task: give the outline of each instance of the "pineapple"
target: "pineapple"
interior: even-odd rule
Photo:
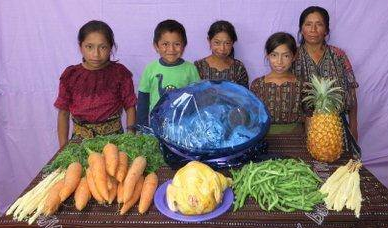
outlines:
[[[339,116],[339,110],[341,110],[342,104],[342,95],[343,91],[341,87],[334,87],[335,80],[320,78],[318,78],[314,74],[312,77],[311,83],[307,83],[310,88],[305,90],[307,96],[301,101],[306,103],[307,108],[314,108],[314,112],[307,130],[307,148],[314,159],[325,162],[332,162],[338,159],[343,152],[343,127],[342,122]]]

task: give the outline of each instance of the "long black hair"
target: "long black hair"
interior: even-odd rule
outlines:
[[[329,14],[327,10],[321,7],[317,6],[311,6],[307,8],[301,13],[299,20],[299,23],[298,40],[300,44],[304,44],[305,42],[303,35],[301,34],[302,28],[303,25],[308,15],[316,12],[320,14],[322,16],[326,31],[328,36],[330,32],[330,28],[329,26],[330,22],[330,18]]]
[[[114,38],[114,34],[112,30],[109,25],[102,21],[94,20],[92,20],[83,25],[80,29],[78,35],[78,42],[80,47],[82,43],[90,33],[97,32],[101,33],[105,37],[109,44],[112,49],[114,48],[117,49],[117,45],[115,42]]]
[[[208,31],[208,37],[209,41],[217,34],[221,32],[223,32],[227,33],[233,42],[234,43],[238,40],[237,35],[234,26],[229,22],[224,20],[220,20],[215,22],[210,26],[210,27]],[[230,52],[229,57],[233,58],[234,56],[234,49],[232,46],[231,54]]]
[[[268,55],[275,49],[279,46],[284,44],[285,45],[286,45],[293,55],[296,55],[297,49],[297,47],[295,39],[291,34],[284,32],[279,32],[272,34],[267,40],[265,46],[265,50],[267,55]]]

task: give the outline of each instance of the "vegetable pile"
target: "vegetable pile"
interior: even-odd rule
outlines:
[[[44,212],[45,204],[47,195],[49,194],[49,190],[57,183],[65,177],[65,171],[56,170],[49,175],[45,178],[32,189],[24,195],[16,200],[16,202],[7,210],[6,215],[11,215],[12,213],[15,220],[21,221],[25,219],[29,215],[31,215],[28,220],[28,224],[32,224],[38,216]]]
[[[92,197],[100,204],[111,203],[116,199],[121,206],[120,214],[125,214],[135,203],[139,201],[138,213],[142,214],[146,212],[152,203],[154,194],[158,185],[158,178],[155,172],[164,162],[158,146],[158,140],[152,136],[142,135],[125,134],[100,137],[83,141],[81,144],[68,144],[52,163],[45,167],[46,177],[31,190],[17,200],[7,211],[5,215],[13,215],[14,219],[20,221],[27,219],[30,225],[40,214],[51,215],[55,213],[63,202],[74,193],[75,206],[77,210],[82,211]]]
[[[235,195],[234,212],[243,206],[247,197],[253,197],[261,208],[266,211],[270,211],[277,209],[286,212],[292,212],[296,210],[312,211],[314,206],[322,201],[324,195],[318,191],[318,186],[322,181],[302,160],[298,161],[294,159],[280,159],[276,160],[270,160],[260,163],[251,163],[246,165],[240,170],[231,170],[233,181],[233,187]]]
[[[360,188],[360,179],[359,170],[362,165],[360,161],[354,161],[351,159],[347,164],[338,168],[325,182],[320,189],[320,193],[321,192],[328,195],[325,199],[325,204],[328,210],[332,210],[341,211],[346,206],[347,209],[354,210],[355,216],[359,219],[361,208],[362,196]]]
[[[165,164],[159,149],[159,145],[158,141],[155,137],[147,135],[121,134],[116,135],[100,136],[85,140],[80,144],[72,143],[68,144],[52,163],[44,168],[44,173],[50,173],[59,168],[65,169],[73,162],[77,161],[81,163],[82,167],[87,167],[88,149],[92,151],[101,152],[104,146],[109,143],[116,145],[120,151],[124,151],[131,160],[132,160],[138,156],[142,156],[146,158],[147,162],[146,173],[154,172],[161,166]]]
[[[167,204],[170,210],[176,212],[178,211],[185,215],[199,215],[208,213],[216,209],[217,206],[222,202],[225,189],[231,186],[232,182],[231,178],[226,177],[222,174],[214,170],[207,165],[198,161],[191,161],[177,171],[172,181],[172,183],[167,186],[166,195]]]

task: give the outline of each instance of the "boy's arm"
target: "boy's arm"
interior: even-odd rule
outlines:
[[[70,117],[69,111],[63,110],[60,109],[58,112],[57,129],[58,133],[59,147],[61,148],[68,142],[69,126],[69,115]]]
[[[149,111],[150,97],[150,93],[147,93],[139,91],[138,94],[138,101],[136,117],[136,125],[147,126],[149,125]]]
[[[201,80],[198,69],[197,68],[193,63],[193,65],[191,69],[191,82],[189,83],[197,82]]]

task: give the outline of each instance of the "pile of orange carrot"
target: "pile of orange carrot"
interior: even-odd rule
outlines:
[[[141,214],[145,213],[152,203],[154,194],[158,185],[158,179],[156,173],[150,173],[144,179],[143,174],[147,164],[146,159],[141,156],[135,158],[129,167],[129,158],[125,152],[120,152],[114,144],[108,143],[103,149],[102,153],[90,152],[88,159],[89,166],[86,172],[87,189],[85,186],[82,190],[77,189],[75,200],[77,209],[82,210],[90,198],[90,194],[100,204],[108,202],[110,205],[117,197],[117,202],[122,205],[120,210],[120,214],[124,214],[140,199],[138,210]]]
[[[51,215],[57,211],[61,204],[63,202],[74,193],[75,205],[76,209],[80,211],[84,209],[88,202],[92,197],[100,204],[106,203],[111,204],[116,199],[121,207],[120,214],[123,215],[139,201],[138,211],[141,215],[146,212],[152,203],[155,191],[158,185],[158,176],[153,172],[149,174],[144,178],[144,171],[147,165],[146,159],[142,156],[136,157],[129,166],[129,158],[125,152],[119,152],[118,148],[115,144],[107,143],[104,147],[101,153],[89,151],[88,162],[88,167],[84,167],[78,162],[71,163],[63,174],[52,181],[46,181],[47,188],[45,193],[36,207],[32,211],[37,210],[33,217],[35,218],[40,214]],[[10,209],[10,214],[14,211],[18,212],[18,217],[20,213],[17,207],[23,199],[19,199]],[[82,170],[86,168],[85,177],[82,177]],[[24,195],[30,195],[33,193],[27,193]],[[31,208],[28,212],[30,215]]]

